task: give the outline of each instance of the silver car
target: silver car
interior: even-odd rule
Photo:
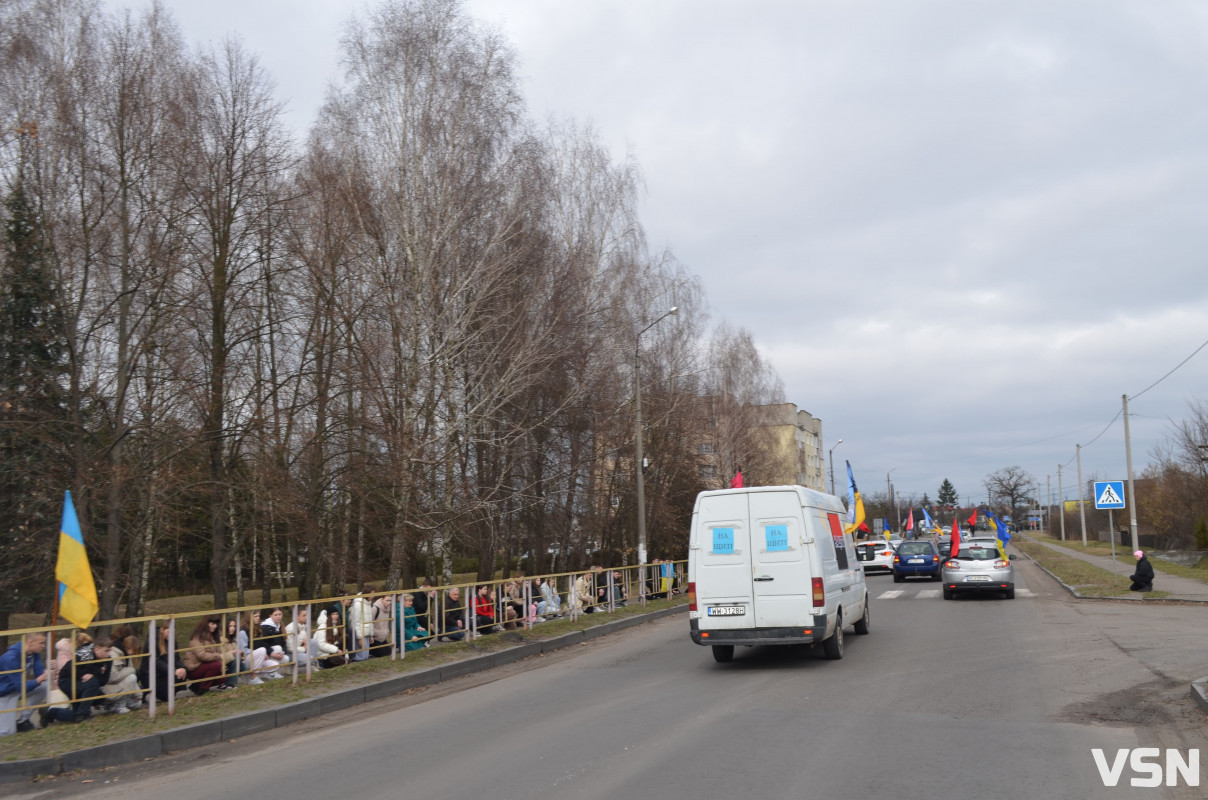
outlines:
[[[1002,592],[1008,600],[1015,597],[1014,567],[1011,562],[1016,558],[1011,554],[1007,560],[1003,560],[996,546],[962,543],[956,557],[948,560],[943,564],[941,572],[944,599],[951,600],[960,592]]]

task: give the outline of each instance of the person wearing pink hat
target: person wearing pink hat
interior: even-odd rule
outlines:
[[[1143,551],[1139,550],[1133,552],[1137,562],[1134,574],[1128,576],[1132,582],[1130,586],[1130,591],[1137,591],[1144,592],[1153,591],[1153,586],[1154,570],[1148,559]]]

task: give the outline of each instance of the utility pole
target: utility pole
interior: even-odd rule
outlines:
[[[893,511],[895,528],[899,517],[895,501],[893,488],[890,479],[891,472],[897,469],[894,468],[887,472],[886,481],[887,479],[887,490],[889,499],[890,507]]]
[[[1077,463],[1079,508],[1081,521],[1082,541],[1084,547],[1087,546],[1087,536],[1085,514],[1085,505],[1083,495],[1084,490],[1081,465],[1080,444],[1076,444]]]
[[[1139,549],[1136,503],[1135,498],[1133,465],[1131,455],[1131,444],[1129,422],[1128,399],[1127,395],[1123,395],[1123,409],[1128,485],[1128,511],[1130,519],[1131,544],[1134,551]],[[1112,531],[1113,541],[1116,533]]]
[[[1045,524],[1045,532],[1050,535],[1051,527],[1052,494],[1051,489],[1051,474],[1046,476],[1046,501]]]
[[[1062,479],[1062,465],[1058,464],[1057,469],[1059,487],[1058,498],[1058,505],[1060,509],[1060,537],[1061,541],[1065,541],[1066,537],[1064,511],[1064,499]]]

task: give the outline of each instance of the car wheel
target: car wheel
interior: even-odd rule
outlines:
[[[904,576],[894,571],[893,576],[894,582],[899,582],[899,583],[904,581]]]
[[[1015,591],[1012,587],[1012,589],[1005,591],[1005,599],[1015,599]]]
[[[716,662],[721,663],[727,663],[732,660],[734,653],[734,645],[711,645],[712,653]]]
[[[827,659],[834,660],[842,659],[844,654],[844,640],[843,627],[844,623],[841,614],[840,614],[836,621],[835,629],[833,634],[823,642],[825,655]]]
[[[867,635],[870,631],[870,605],[866,597],[864,611],[861,619],[856,622],[854,626],[854,633],[861,635]]]
[[[948,600],[952,600],[954,597],[954,592],[946,588],[943,591],[943,599]]]

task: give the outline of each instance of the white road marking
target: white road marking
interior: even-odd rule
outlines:
[[[918,592],[917,597],[920,598],[935,598],[940,596],[942,590],[936,589],[926,589]]]
[[[903,594],[903,590],[888,590],[877,596],[877,599],[891,599],[896,598]]]

